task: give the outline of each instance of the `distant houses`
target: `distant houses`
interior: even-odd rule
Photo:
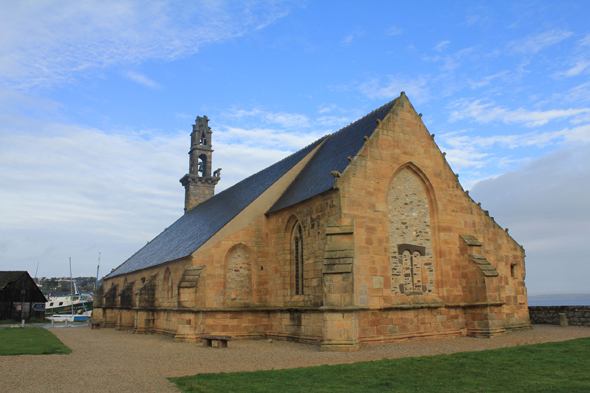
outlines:
[[[27,271],[0,271],[0,320],[6,320],[10,319],[18,321],[23,320],[28,320],[32,318],[44,318],[46,298],[30,276]]]

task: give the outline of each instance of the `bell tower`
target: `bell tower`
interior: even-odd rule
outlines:
[[[219,182],[221,167],[211,174],[212,158],[212,132],[208,124],[209,119],[205,116],[203,117],[197,117],[191,135],[191,148],[189,152],[189,173],[184,176],[180,179],[181,184],[185,187],[185,214],[197,205],[213,196],[215,185]]]

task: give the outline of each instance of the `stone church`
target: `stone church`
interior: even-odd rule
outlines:
[[[524,250],[465,190],[403,91],[399,97],[337,132],[327,136],[215,195],[213,190],[220,179],[220,169],[212,172],[213,134],[206,117],[197,117],[191,136],[189,173],[180,180],[185,189],[185,214],[106,277],[103,285],[95,292],[94,320],[121,330],[172,335],[177,341],[198,342],[200,334],[224,334],[236,339],[257,338],[276,338],[320,345],[322,350],[353,351],[361,345],[390,342],[401,339],[464,335],[490,337],[517,329],[530,328],[525,282]]]

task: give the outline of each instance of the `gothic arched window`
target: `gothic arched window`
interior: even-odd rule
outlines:
[[[304,275],[303,273],[304,263],[303,242],[302,227],[300,223],[297,223],[293,229],[291,246],[292,244],[292,251],[294,270],[294,295],[304,295],[304,284],[303,279]]]

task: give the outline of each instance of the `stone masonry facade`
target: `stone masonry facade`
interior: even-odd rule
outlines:
[[[235,338],[276,338],[320,345],[322,350],[353,351],[364,345],[392,342],[400,339],[464,335],[489,337],[530,326],[525,284],[524,251],[464,189],[408,99],[402,94],[385,117],[377,121],[374,130],[343,172],[334,174],[334,186],[329,190],[304,201],[268,214],[255,214],[247,221],[237,218],[228,224],[229,228],[186,257],[156,266],[108,278],[95,295],[94,319],[109,327],[141,333],[151,332],[172,335],[179,341],[196,342],[201,334],[227,334]],[[302,256],[295,255],[293,237],[297,225],[301,226]],[[268,197],[268,207],[281,195],[262,194],[261,200]],[[295,258],[302,259],[302,271],[295,266]],[[298,281],[302,279],[302,291],[297,290]]]

